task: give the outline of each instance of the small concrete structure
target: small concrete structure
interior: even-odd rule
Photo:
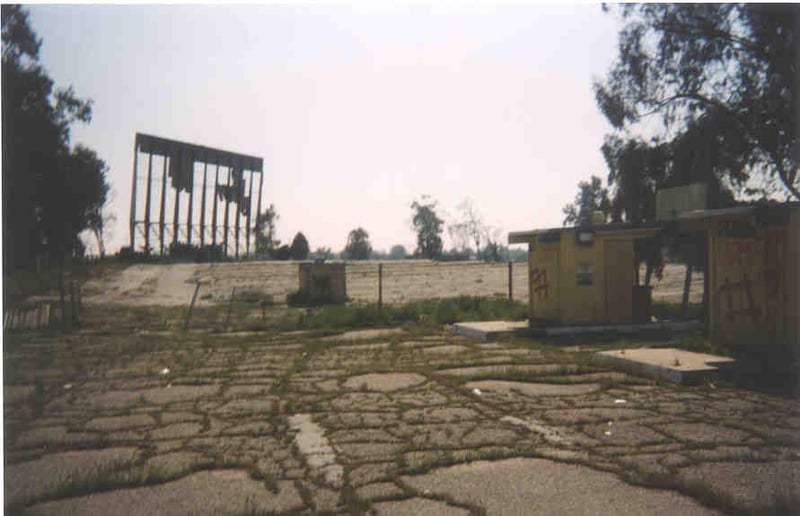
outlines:
[[[298,263],[298,270],[299,290],[306,291],[312,296],[322,296],[329,297],[332,302],[339,303],[345,303],[347,299],[346,278],[345,263],[305,263]]]
[[[453,325],[453,331],[458,334],[483,340],[491,340],[500,335],[509,334],[526,334],[528,329],[528,325],[527,321],[484,321],[480,322],[467,322],[457,323]]]
[[[678,383],[695,383],[714,376],[718,373],[721,368],[729,367],[735,364],[735,360],[731,358],[687,351],[674,348],[640,348],[636,349],[622,349],[595,353],[592,360],[594,364],[612,367],[634,374],[663,379]]]

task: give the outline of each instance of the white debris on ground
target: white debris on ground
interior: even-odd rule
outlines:
[[[314,422],[309,414],[294,414],[289,419],[290,429],[297,431],[294,442],[309,467],[322,473],[328,486],[339,489],[343,484],[343,467],[336,463],[335,452],[324,435],[324,429]]]
[[[160,371],[160,375],[162,376],[166,376],[167,375],[170,373],[170,369],[165,367]]]
[[[516,426],[519,426],[525,428],[530,431],[539,434],[547,441],[552,444],[568,444],[568,440],[566,439],[553,429],[539,422],[532,419],[525,420],[512,416],[503,416],[500,421]]]
[[[480,389],[476,388],[475,387],[472,391],[473,394],[477,396],[481,396],[482,395],[482,391]]]
[[[623,404],[627,403],[627,400],[623,399],[615,399],[614,402],[616,404]]]

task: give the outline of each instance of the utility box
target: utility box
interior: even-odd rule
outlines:
[[[299,282],[299,290],[307,292],[311,298],[329,297],[330,302],[344,304],[347,300],[345,263],[300,263],[298,272]]]

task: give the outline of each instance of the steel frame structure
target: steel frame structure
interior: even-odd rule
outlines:
[[[157,252],[165,255],[165,239],[171,239],[171,245],[182,244],[193,245],[193,237],[200,247],[222,245],[225,255],[240,256],[240,244],[246,256],[255,250],[256,219],[261,206],[263,183],[263,158],[250,156],[136,132],[135,139],[130,216],[130,246],[133,251],[137,250],[137,234],[143,238],[142,251],[148,256],[156,250],[150,240],[157,242]],[[195,179],[201,179],[199,221],[195,215]],[[144,178],[144,197],[142,206],[137,205],[137,188]],[[153,174],[154,156],[160,157],[162,164],[160,177]],[[185,214],[181,212],[181,193],[188,194],[188,205]],[[166,208],[169,201],[172,205],[172,219],[167,221]],[[140,173],[140,153],[147,164],[145,172]],[[154,213],[154,194],[158,194],[159,209]],[[257,202],[253,202],[254,184],[258,181]],[[231,205],[235,206],[234,221],[231,221]],[[208,206],[209,189],[211,193],[212,207]],[[221,172],[225,179],[220,182]]]

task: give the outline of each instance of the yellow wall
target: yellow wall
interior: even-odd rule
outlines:
[[[559,241],[553,242],[543,241],[529,244],[529,297],[530,313],[533,318],[543,322],[556,321],[560,320],[559,308],[560,304],[559,297],[559,261],[561,244]]]
[[[533,324],[628,324],[632,322],[631,288],[634,282],[633,237],[622,233],[594,232],[592,245],[585,245],[577,243],[575,230],[563,230],[559,241],[549,242],[540,235],[529,247],[530,315]],[[586,272],[591,269],[591,283],[578,282],[579,270]],[[589,275],[582,275],[585,281]]]
[[[790,211],[787,223],[765,223],[752,214],[715,217],[709,223],[708,241],[709,253],[709,330],[713,337],[728,341],[743,342],[798,341],[798,269],[799,265],[798,232],[798,208]]]

